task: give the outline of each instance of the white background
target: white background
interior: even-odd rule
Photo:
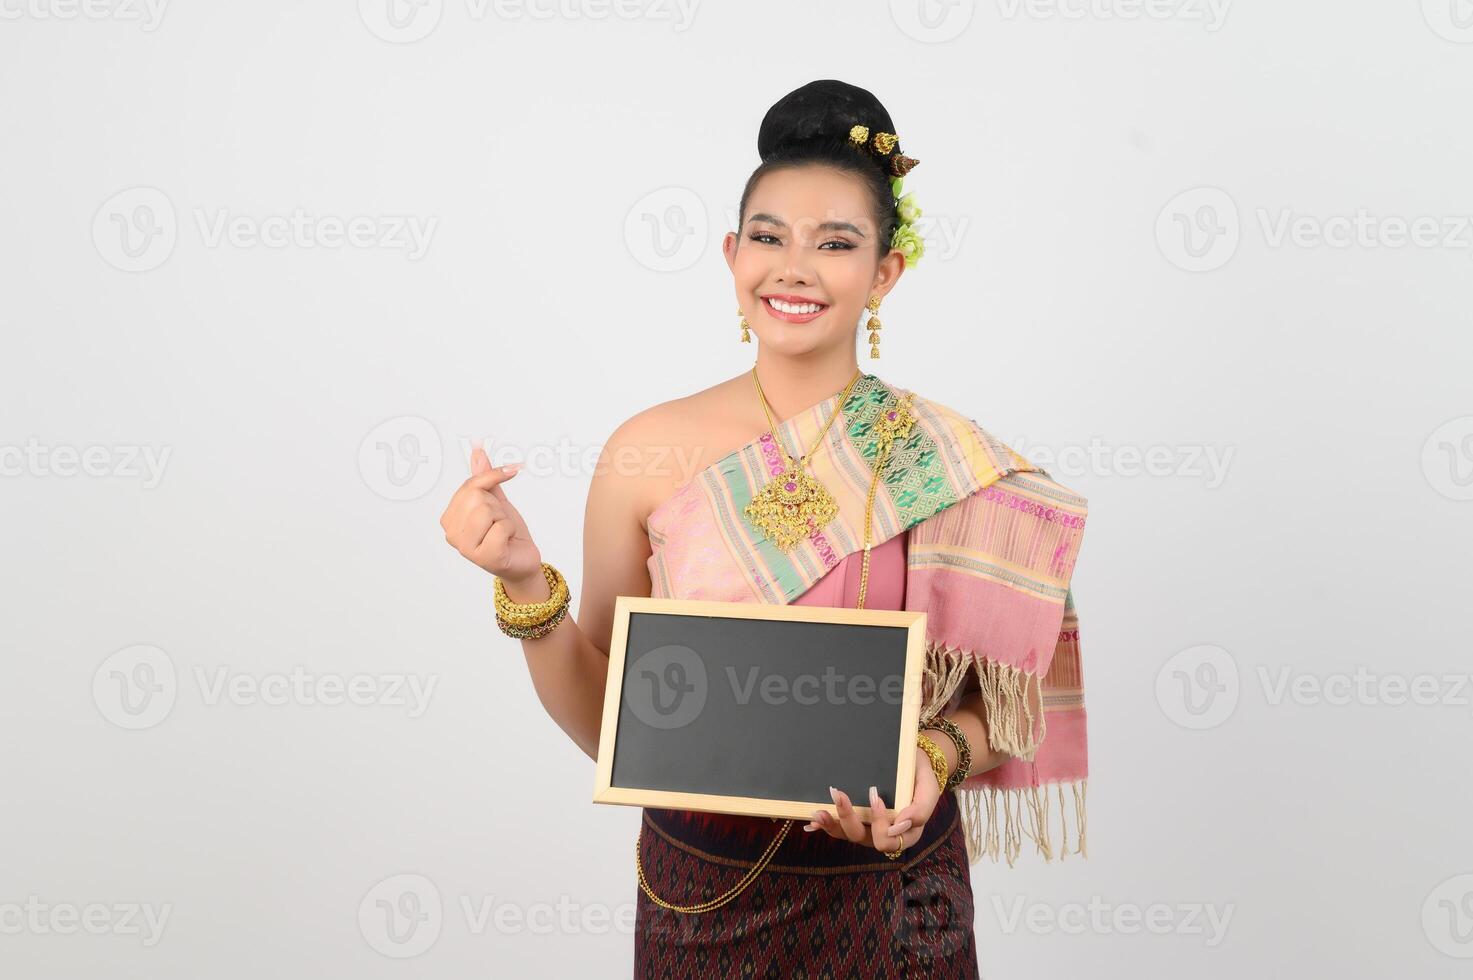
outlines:
[[[628,976],[638,809],[591,805],[593,767],[539,707],[518,645],[494,629],[489,578],[446,547],[436,518],[466,470],[471,438],[530,465],[507,489],[578,598],[588,461],[624,417],[749,368],[719,242],[754,165],[756,127],[769,104],[804,81],[835,76],[874,90],[896,118],[930,250],[887,301],[882,360],[860,366],[962,411],[1088,497],[1092,512],[1075,579],[1090,716],[1090,859],[973,866],[977,938],[986,977],[1465,976],[1473,950],[1469,753],[1473,714],[1465,609],[1473,521],[1473,397],[1469,390],[1473,13],[1466,0],[1378,2],[876,2],[502,5],[446,0],[397,10],[375,2],[71,6],[61,0],[0,0],[0,530],[4,681],[0,686],[0,971],[9,977]],[[330,684],[389,675],[430,685],[426,704],[326,704],[215,693],[220,678],[270,685],[293,671]],[[389,936],[380,904],[413,894],[428,915],[414,931]],[[251,236],[300,210],[306,233],[275,247]],[[169,913],[160,936],[123,914],[129,903]],[[332,225],[361,218],[370,230],[359,244],[333,244]],[[416,252],[394,224],[430,230]],[[62,931],[91,914],[100,932]],[[1165,914],[1164,935],[1136,923]]]

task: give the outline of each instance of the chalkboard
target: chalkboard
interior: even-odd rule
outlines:
[[[593,802],[808,819],[817,808],[835,812],[828,786],[844,790],[863,819],[870,819],[868,788],[873,784],[889,809],[908,805],[913,787],[924,653],[925,612],[617,596]]]

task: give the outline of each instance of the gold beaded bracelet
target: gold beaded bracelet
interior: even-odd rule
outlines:
[[[917,745],[924,750],[929,759],[940,790],[944,793],[948,780],[948,768],[944,755],[938,746],[922,732],[917,733]]]
[[[495,577],[493,593],[498,627],[506,634],[515,638],[537,638],[551,632],[566,614],[570,599],[570,590],[563,576],[550,564],[542,562],[541,569],[551,594],[546,600],[530,603],[518,603],[511,600],[500,577]]]
[[[510,623],[498,614],[496,618],[498,627],[508,636],[521,639],[535,639],[548,635],[565,617],[568,608],[564,606],[557,611],[550,619],[541,624],[533,626],[521,626]]]
[[[953,789],[960,785],[970,774],[972,756],[969,741],[963,731],[947,717],[939,714],[922,728],[942,731],[952,740],[957,750],[958,762],[944,789]]]

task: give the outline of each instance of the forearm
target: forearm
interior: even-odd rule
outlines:
[[[563,731],[592,759],[597,760],[608,664],[608,654],[591,642],[572,617],[570,609],[559,624],[544,637],[520,640],[534,687],[544,708]],[[550,591],[540,572],[535,582],[504,582],[509,599],[515,602],[539,602],[548,598]]]
[[[959,702],[957,709],[944,715],[961,730],[968,741],[971,752],[971,762],[968,775],[975,775],[986,772],[1001,765],[1013,757],[1007,753],[992,749],[989,744],[985,707],[980,691],[972,691]],[[951,738],[942,732],[930,731],[928,735],[946,757],[948,772],[954,772],[958,763],[958,751]]]

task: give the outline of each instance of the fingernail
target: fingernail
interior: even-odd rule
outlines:
[[[872,801],[879,801],[879,796],[876,787],[872,785],[869,788],[870,797]]]
[[[509,474],[517,472],[522,467],[523,463],[511,463],[505,465],[502,467],[503,471]]]
[[[812,824],[808,824],[803,827],[803,830],[809,832],[814,831],[819,828]]]
[[[909,829],[912,825],[910,820],[905,820],[891,826],[889,833],[895,836],[899,836]]]
[[[831,786],[829,788],[833,799],[836,805],[839,803],[839,796],[838,791],[835,787]]]

